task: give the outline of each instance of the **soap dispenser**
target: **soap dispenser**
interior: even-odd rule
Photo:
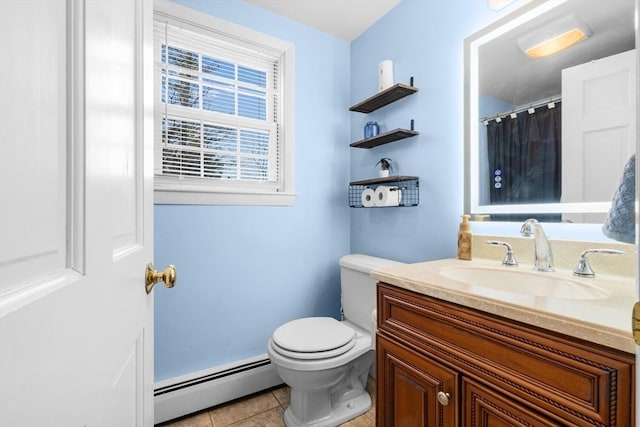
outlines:
[[[472,248],[472,237],[469,220],[471,215],[462,215],[462,221],[460,224],[458,235],[458,259],[463,260],[472,260],[472,254],[471,252]]]

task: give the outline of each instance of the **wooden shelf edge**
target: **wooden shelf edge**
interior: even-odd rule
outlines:
[[[420,179],[416,176],[391,176],[383,178],[378,178],[356,181],[351,182],[348,184],[352,186],[357,185],[367,185],[387,183],[393,183],[403,181],[417,180]]]
[[[400,83],[398,83],[368,98],[363,101],[352,106],[349,110],[354,112],[369,113],[389,104],[395,101],[412,94],[418,91],[418,88]]]
[[[419,132],[412,130],[399,128],[378,135],[374,137],[364,139],[350,144],[350,147],[357,148],[363,148],[367,149],[376,147],[377,146],[393,142],[411,137],[419,135]]]

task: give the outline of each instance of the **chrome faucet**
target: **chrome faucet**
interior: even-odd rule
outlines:
[[[521,227],[521,235],[527,237],[534,236],[535,255],[534,264],[534,270],[538,271],[547,272],[554,271],[553,264],[553,257],[550,243],[540,223],[535,219],[527,219]]]

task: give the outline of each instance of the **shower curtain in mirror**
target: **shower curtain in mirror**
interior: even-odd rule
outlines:
[[[532,115],[526,110],[517,114],[516,118],[506,117],[499,122],[492,120],[487,124],[487,138],[488,146],[490,202],[494,204],[515,204],[547,202],[560,202],[561,190],[561,105],[558,101],[554,108],[538,107]]]

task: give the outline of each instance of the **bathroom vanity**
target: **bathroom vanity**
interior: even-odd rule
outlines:
[[[372,272],[372,276],[378,280],[377,385],[377,426],[634,426],[634,346],[629,324],[626,332],[623,325],[623,316],[629,321],[634,298],[630,280],[607,279],[606,295],[592,293],[592,289],[577,297],[550,297],[526,290],[511,292],[449,280],[442,273],[447,270],[475,268],[502,273],[489,263],[441,260]],[[590,282],[563,278],[564,271],[545,276],[544,280],[556,280],[559,286],[591,286]],[[522,274],[522,280],[531,287],[539,277],[525,268],[513,270],[508,274]],[[626,316],[619,315],[618,308],[627,306]]]

